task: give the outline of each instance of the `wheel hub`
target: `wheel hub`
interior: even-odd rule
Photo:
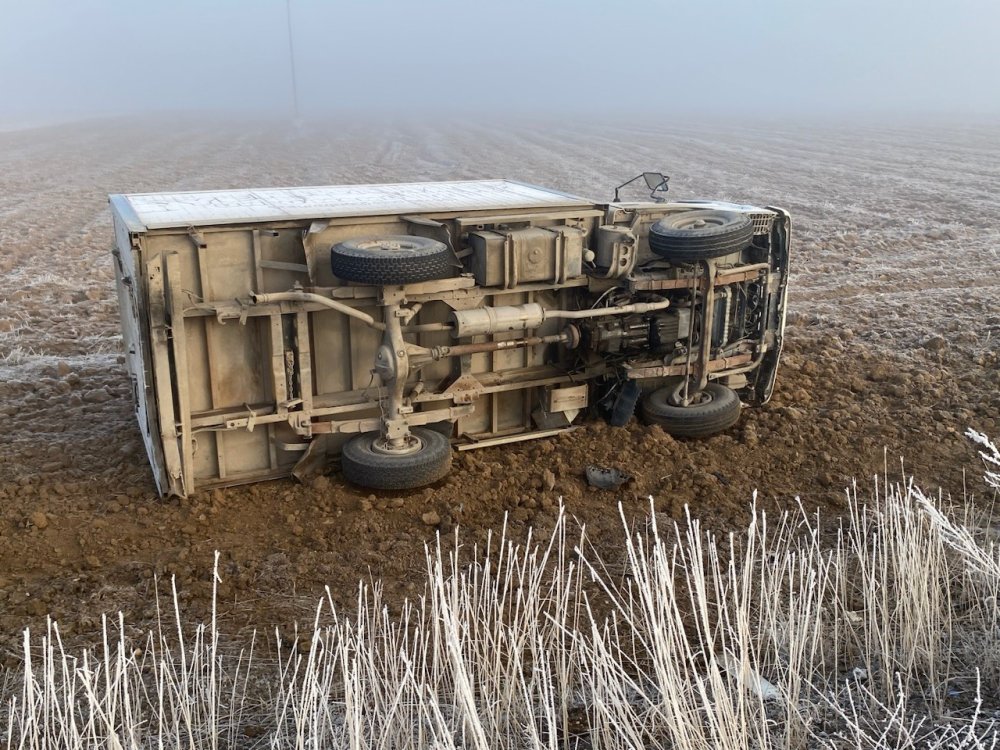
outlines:
[[[359,248],[366,249],[377,249],[403,255],[412,253],[419,248],[416,243],[405,240],[384,238],[380,238],[357,243]]]
[[[713,400],[712,394],[707,391],[703,391],[687,394],[686,399],[682,389],[674,392],[668,400],[674,406],[683,407],[687,407],[707,404]]]
[[[409,434],[396,440],[392,440],[383,436],[375,437],[372,443],[372,451],[378,453],[388,455],[408,455],[419,451],[424,446],[419,437]]]
[[[696,217],[683,217],[674,225],[678,229],[699,229],[710,226],[721,226],[725,223],[723,219],[712,216],[706,217],[698,216]]]

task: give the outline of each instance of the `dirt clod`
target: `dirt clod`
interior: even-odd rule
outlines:
[[[547,468],[542,471],[542,480],[544,488],[548,491],[552,491],[554,489],[556,482],[555,474],[549,469]]]
[[[90,403],[100,404],[112,400],[113,396],[105,389],[95,389],[97,390],[86,391],[82,396],[83,402]]]
[[[934,352],[940,352],[946,350],[949,346],[947,339],[940,335],[936,335],[925,340],[922,345],[925,349]]]

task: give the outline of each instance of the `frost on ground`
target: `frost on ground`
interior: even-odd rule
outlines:
[[[963,475],[978,455],[963,433],[969,426],[1000,435],[1000,308],[996,306],[1000,208],[992,193],[1000,177],[1000,127],[988,126],[835,129],[768,125],[620,125],[549,123],[392,124],[343,121],[289,125],[165,119],[110,120],[0,134],[0,663],[21,664],[23,627],[44,630],[46,614],[59,619],[66,642],[90,646],[102,639],[100,613],[122,611],[132,638],[156,622],[153,576],[176,576],[179,599],[191,617],[202,620],[211,610],[213,551],[221,548],[218,618],[237,636],[277,624],[285,635],[310,614],[325,585],[342,612],[351,609],[358,579],[378,579],[386,602],[396,609],[423,586],[424,544],[460,525],[468,543],[481,542],[507,515],[509,537],[522,541],[531,527],[544,538],[556,525],[559,498],[617,565],[618,503],[628,520],[646,518],[648,495],[663,518],[684,521],[685,508],[719,534],[741,527],[754,489],[761,509],[777,512],[795,508],[795,496],[828,515],[848,513],[843,487],[881,472],[885,455],[906,457],[906,470],[956,496],[987,491],[979,474]],[[766,409],[746,411],[732,432],[705,441],[680,441],[635,422],[621,429],[594,422],[563,438],[462,454],[451,477],[429,490],[407,494],[359,492],[333,473],[305,487],[284,481],[201,494],[185,502],[158,502],[132,413],[131,388],[121,365],[106,193],[239,187],[506,177],[605,199],[622,180],[650,167],[670,172],[672,197],[708,197],[782,205],[793,213],[793,284],[784,357],[774,399]],[[591,463],[620,467],[635,478],[618,491],[597,492],[587,487],[582,470]]]

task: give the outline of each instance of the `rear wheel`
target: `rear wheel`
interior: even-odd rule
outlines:
[[[732,389],[717,383],[709,383],[700,393],[696,394],[692,403],[686,406],[672,404],[671,397],[676,388],[676,384],[663,387],[647,395],[642,404],[642,414],[648,422],[658,424],[669,434],[680,437],[706,437],[728,429],[739,420],[741,405],[738,395]]]
[[[445,477],[450,471],[452,456],[450,441],[441,433],[427,428],[413,428],[410,435],[411,445],[403,451],[388,450],[384,445],[380,432],[364,433],[353,438],[343,447],[341,458],[342,471],[346,479],[362,487],[378,489],[410,489],[424,486]]]
[[[348,240],[334,245],[331,249],[331,266],[333,274],[342,280],[355,283],[375,285],[400,285],[448,277],[451,272],[452,253],[446,244],[429,238],[406,235],[398,235]]]
[[[667,260],[681,262],[692,262],[719,257],[744,250],[751,244],[753,236],[753,222],[749,216],[736,212],[713,210],[690,210],[666,216],[650,227],[649,242],[651,250],[657,255]]]

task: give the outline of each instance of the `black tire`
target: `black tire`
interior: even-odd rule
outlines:
[[[718,257],[745,250],[751,244],[754,230],[752,218],[742,213],[714,210],[691,210],[666,216],[650,227],[649,242],[651,250],[657,255],[667,260],[682,262],[694,262]]]
[[[607,422],[612,426],[619,427],[625,426],[632,418],[641,393],[641,389],[637,381],[628,379],[622,387],[616,397]]]
[[[381,435],[376,432],[360,434],[346,443],[341,453],[341,467],[345,478],[354,484],[367,488],[396,490],[422,487],[441,479],[449,473],[452,461],[452,453],[449,439],[438,431],[424,428],[413,428],[410,433],[421,441],[421,447],[414,452],[397,455],[379,452],[373,448],[373,443]]]
[[[658,389],[647,395],[642,404],[642,413],[647,422],[658,424],[670,435],[681,437],[708,437],[732,427],[739,419],[741,408],[739,397],[732,389],[717,383],[709,383],[703,391],[704,401],[686,406],[677,406],[669,402],[670,393],[676,388],[676,384]]]
[[[398,285],[444,278],[451,274],[452,255],[446,244],[432,239],[418,236],[399,235],[354,239],[338,243],[331,248],[331,266],[333,274],[340,279],[355,283],[375,285]]]

